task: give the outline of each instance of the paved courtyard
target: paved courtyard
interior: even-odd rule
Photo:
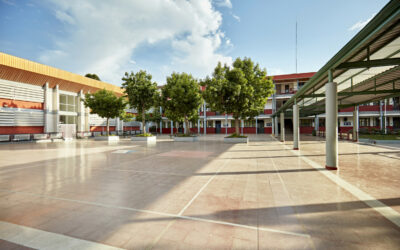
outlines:
[[[351,143],[343,141],[339,143],[340,171],[325,171],[325,144],[321,139],[309,136],[301,137],[301,151],[293,151],[291,142],[281,143],[267,135],[251,135],[249,145],[223,144],[221,136],[204,136],[196,143],[170,141],[169,136],[161,136],[156,145],[124,140],[114,145],[105,142],[83,141],[47,144],[0,144],[0,249],[38,248],[43,249],[107,249],[112,247],[130,249],[400,249],[400,149]]]

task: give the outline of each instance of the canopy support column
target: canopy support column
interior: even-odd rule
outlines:
[[[299,148],[299,140],[300,136],[299,125],[299,108],[297,103],[295,102],[296,104],[293,105],[293,150],[298,150]]]
[[[171,127],[171,135],[173,135],[173,121],[171,119],[170,123]]]
[[[203,125],[204,131],[203,130],[205,136],[207,134],[206,129],[207,131],[207,125],[206,110],[206,102],[204,102],[203,109],[204,123]]]
[[[281,112],[280,115],[281,131],[281,142],[284,142],[285,140],[285,133],[284,118],[284,112]]]
[[[326,169],[331,170],[336,170],[338,165],[338,123],[337,121],[338,117],[337,94],[337,83],[331,81],[325,85],[326,91],[326,107],[325,105],[326,113],[326,118],[325,122],[326,132]],[[333,78],[330,76],[330,80]]]
[[[279,129],[278,122],[278,118],[276,115],[275,120],[275,136],[278,137],[279,135]]]
[[[359,128],[358,119],[359,116],[358,111],[358,106],[354,106],[353,115],[353,128],[352,132],[353,142],[358,142],[359,136],[358,137],[359,132]]]

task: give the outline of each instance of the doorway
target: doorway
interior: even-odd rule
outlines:
[[[220,134],[221,132],[221,121],[215,121],[216,134]]]
[[[262,120],[258,120],[257,123],[257,133],[259,134],[263,134],[264,132],[264,121]]]

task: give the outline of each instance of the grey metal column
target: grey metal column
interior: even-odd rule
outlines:
[[[380,124],[379,124],[381,132],[383,129],[383,109],[382,111],[383,107],[382,108],[383,104],[382,100],[380,101],[379,101],[380,117]]]
[[[285,140],[285,133],[284,118],[284,112],[281,112],[280,115],[281,131],[281,142],[284,142]]]
[[[228,123],[227,116],[228,116],[225,112],[225,135],[229,134],[228,133],[227,130],[228,132]]]
[[[160,134],[162,134],[162,123],[163,125],[162,116],[162,107],[160,107],[160,113],[161,117],[160,124]]]
[[[197,122],[198,132],[199,135],[200,133],[200,117]]]
[[[293,106],[293,148],[294,150],[298,150],[299,148],[299,139],[300,135],[299,126],[299,109],[298,105],[295,100],[295,104]]]
[[[278,118],[276,115],[275,120],[275,136],[278,137],[279,135],[279,129],[278,122]]]
[[[314,129],[316,133],[317,134],[319,130],[319,119],[318,115],[315,115],[314,122],[314,126],[315,128]]]
[[[258,134],[258,122],[257,124],[258,120],[258,118],[256,115],[255,120],[256,134]]]
[[[338,121],[337,92],[337,83],[333,82],[332,76],[332,72],[329,70],[329,82],[325,85],[326,91],[326,118],[325,122],[326,132],[326,169],[331,170],[336,170],[338,166]]]
[[[241,120],[241,134],[243,135],[244,121],[245,120]]]
[[[203,131],[205,136],[207,134],[206,130],[207,128],[207,124],[206,109],[206,102],[204,102],[203,109],[204,123],[203,125],[204,129],[205,130]]]
[[[54,118],[54,131],[56,132],[60,132],[59,127],[59,106],[60,108],[59,101],[59,85],[57,84],[54,89],[53,96],[53,110],[55,111]]]
[[[386,114],[386,110],[387,108],[386,103],[386,99],[384,99],[384,108],[383,121],[384,129],[384,133],[387,134],[387,125],[386,118],[387,120]]]
[[[276,118],[272,117],[272,128],[271,135],[274,136],[275,134],[275,119]]]
[[[171,135],[173,135],[173,121],[172,120],[170,121],[171,127]]]

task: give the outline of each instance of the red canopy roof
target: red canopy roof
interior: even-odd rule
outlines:
[[[278,75],[272,76],[273,80],[284,80],[299,79],[310,78],[316,73],[314,72],[309,72],[307,73],[298,73],[290,74]]]

